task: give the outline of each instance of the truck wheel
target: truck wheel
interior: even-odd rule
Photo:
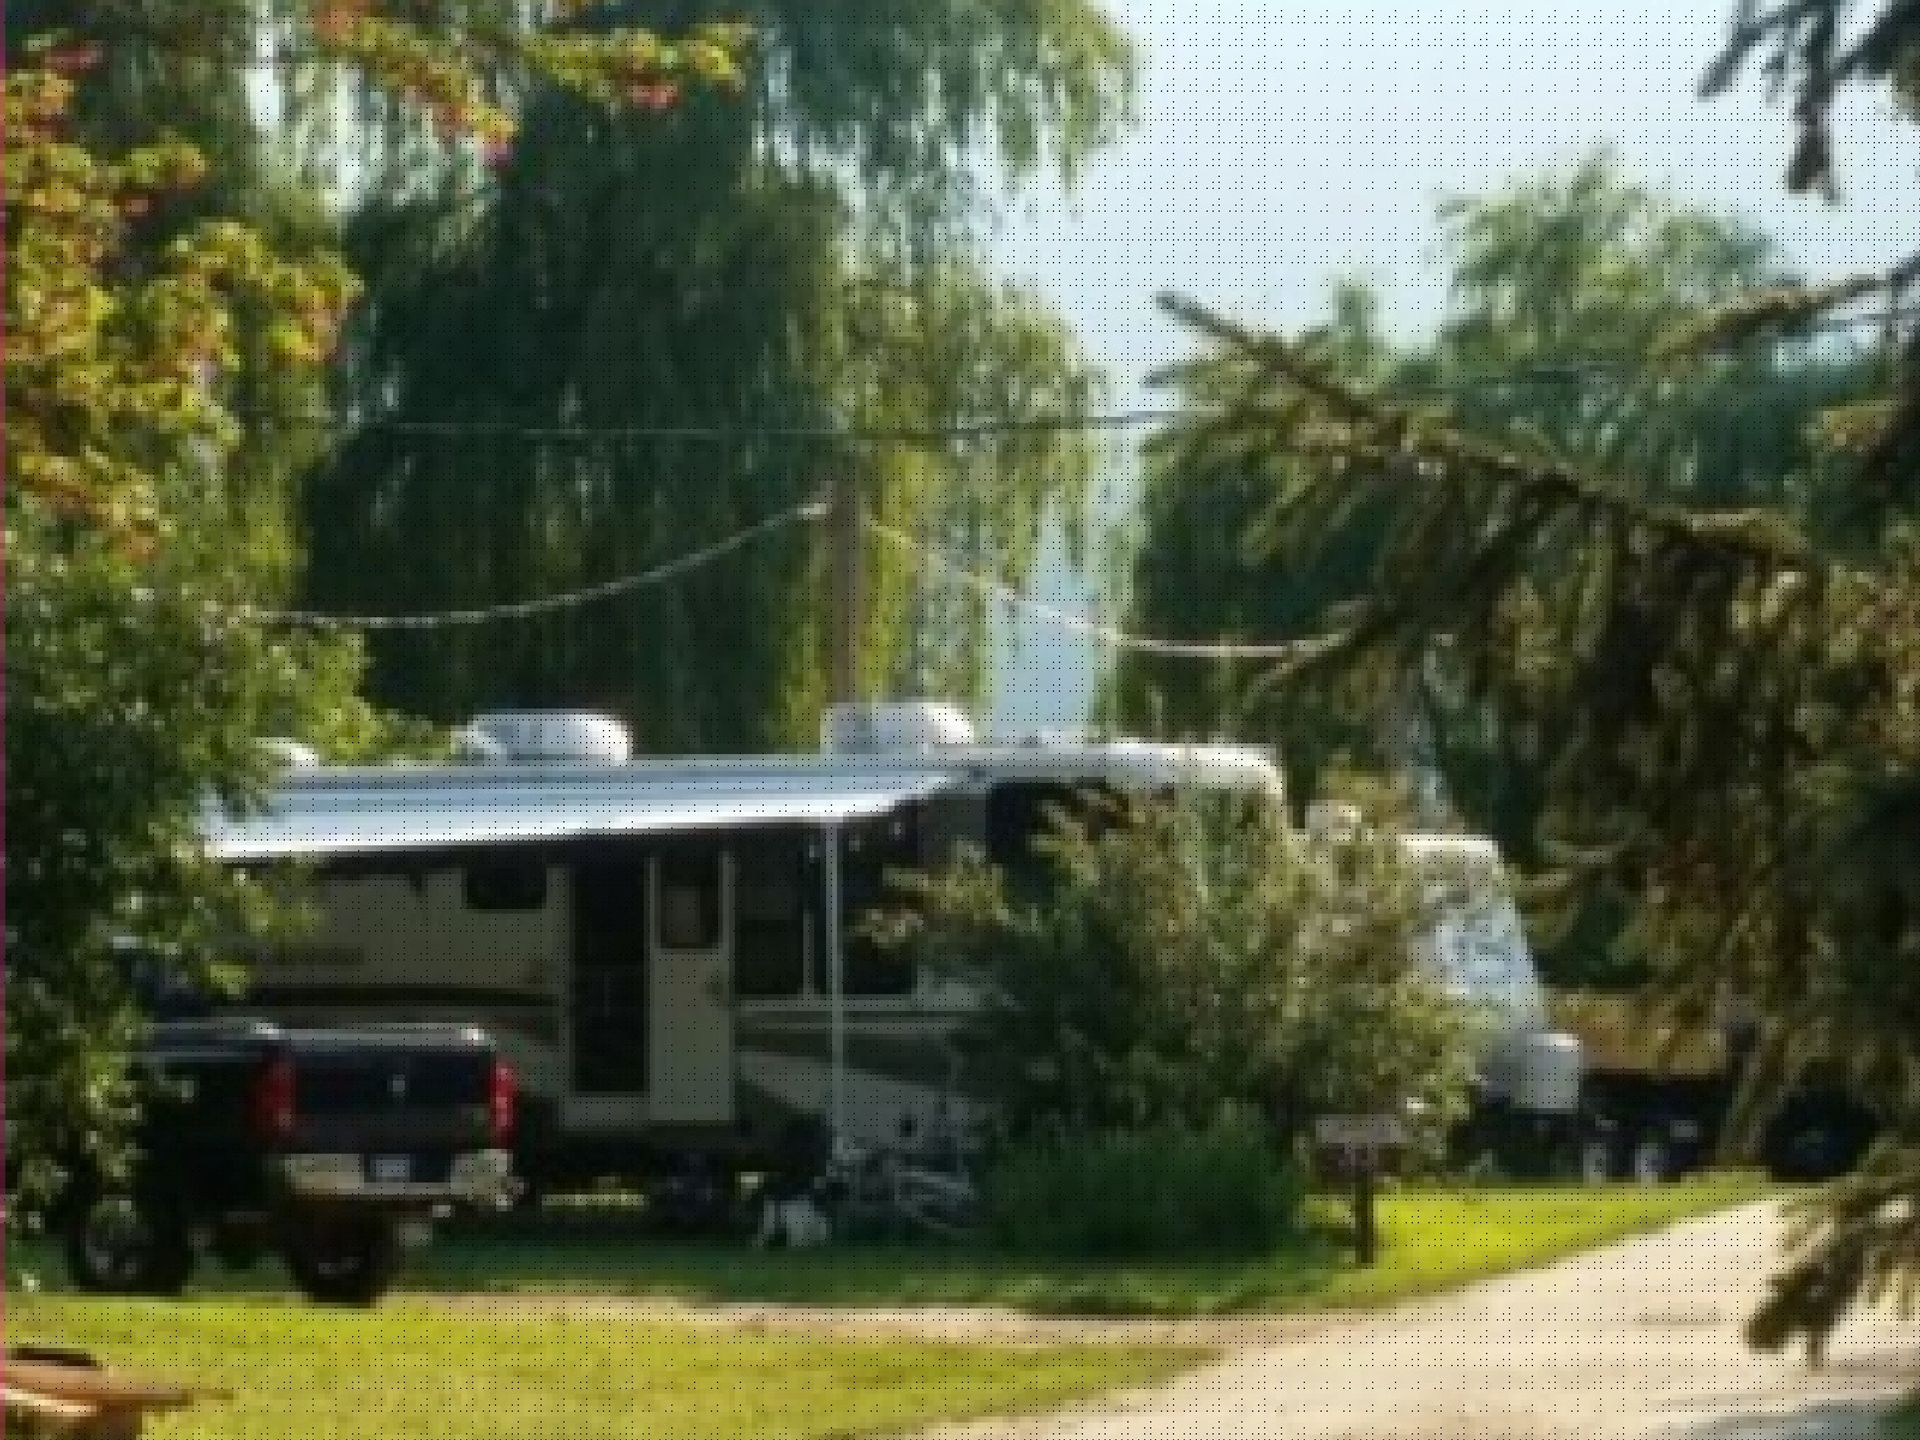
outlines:
[[[1584,1183],[1602,1184],[1617,1179],[1616,1146],[1612,1136],[1605,1134],[1595,1134],[1582,1139],[1579,1149],[1579,1177]]]
[[[1833,1179],[1845,1171],[1838,1140],[1828,1128],[1815,1121],[1804,1121],[1772,1137],[1764,1158],[1770,1179],[1783,1182],[1818,1182]]]
[[[386,1220],[307,1223],[297,1228],[286,1245],[286,1260],[296,1283],[304,1294],[318,1303],[363,1306],[375,1304],[393,1284],[398,1270],[401,1249],[395,1224]]]
[[[66,1257],[70,1275],[77,1288],[99,1293],[175,1296],[185,1289],[195,1262],[189,1231],[177,1208],[156,1197],[138,1198],[122,1190],[95,1191],[86,1194],[76,1205],[66,1235]]]
[[[1648,1131],[1634,1138],[1627,1155],[1627,1177],[1638,1184],[1647,1185],[1664,1183],[1675,1177],[1675,1167],[1671,1146],[1664,1135]]]

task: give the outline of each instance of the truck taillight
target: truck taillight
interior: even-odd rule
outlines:
[[[296,1126],[296,1091],[294,1067],[290,1057],[278,1056],[269,1060],[256,1077],[252,1098],[252,1120],[257,1137],[268,1144],[292,1139]]]
[[[516,1116],[517,1080],[512,1068],[503,1061],[496,1060],[492,1067],[489,1098],[489,1125],[491,1139],[496,1146],[505,1147],[511,1142]]]

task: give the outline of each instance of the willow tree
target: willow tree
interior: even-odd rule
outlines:
[[[1057,503],[1071,511],[1089,461],[1078,437],[994,427],[1008,417],[1084,410],[1094,381],[1059,325],[1030,299],[992,283],[974,248],[994,170],[1015,181],[1042,166],[1074,167],[1124,116],[1128,51],[1116,30],[1091,4],[956,4],[774,4],[760,9],[746,103],[690,100],[668,117],[616,117],[547,86],[524,91],[521,140],[494,171],[427,174],[404,162],[382,173],[352,222],[356,253],[373,279],[364,325],[350,346],[344,394],[361,427],[314,480],[308,502],[311,602],[346,611],[421,611],[562,591],[688,552],[846,481],[860,486],[873,517],[1010,575],[1025,568],[1042,511]],[[669,586],[511,626],[375,639],[373,688],[393,704],[451,719],[486,704],[590,704],[624,715],[647,749],[713,748],[805,741],[824,693],[825,583],[819,535],[791,529]],[[977,601],[940,593],[899,549],[869,542],[862,662],[870,694],[908,684],[980,692],[986,618]]]
[[[1693,506],[1649,483],[1636,462],[1561,455],[1515,435],[1484,436],[1347,383],[1294,341],[1251,333],[1184,301],[1172,307],[1214,341],[1240,386],[1225,416],[1182,438],[1192,453],[1305,456],[1315,463],[1283,501],[1298,533],[1337,531],[1358,494],[1380,498],[1389,518],[1364,588],[1325,609],[1275,683],[1378,693],[1442,645],[1447,683],[1495,708],[1544,778],[1541,850],[1570,883],[1613,883],[1633,900],[1633,935],[1677,1018],[1703,1021],[1730,999],[1752,1010],[1760,1030],[1737,1113],[1751,1121],[1813,1068],[1842,1077],[1885,1123],[1862,1168],[1812,1201],[1792,1258],[1749,1331],[1763,1345],[1804,1334],[1817,1344],[1853,1302],[1920,1279],[1920,860],[1911,840],[1920,821],[1920,536],[1912,514],[1919,361],[1899,297],[1920,266],[1909,261],[1885,278],[1811,291],[1778,288],[1736,303],[1693,329],[1686,352],[1703,367],[1867,303],[1872,321],[1907,336],[1882,393],[1822,418],[1821,437],[1850,463],[1847,481],[1830,512],[1809,516],[1780,495],[1742,496],[1737,508]],[[1837,5],[1814,3],[1747,14],[1717,83],[1758,48],[1773,47],[1781,72],[1806,89],[1795,183],[1817,183],[1824,169],[1824,106],[1840,79],[1890,76],[1908,100],[1920,68],[1920,6],[1884,5],[1857,43],[1841,39]]]

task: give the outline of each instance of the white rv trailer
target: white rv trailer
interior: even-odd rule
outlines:
[[[860,936],[857,915],[880,899],[887,870],[938,864],[969,842],[1005,866],[1028,865],[1048,808],[1092,787],[1132,793],[1200,788],[1285,800],[1280,768],[1257,747],[1037,738],[1029,743],[982,743],[952,708],[921,703],[838,708],[829,714],[820,754],[628,759],[624,737],[598,716],[483,716],[470,733],[470,763],[372,768],[290,767],[262,813],[237,819],[210,813],[206,836],[213,855],[236,864],[307,861],[314,925],[299,941],[257,955],[249,1007],[294,1021],[455,1018],[487,1025],[523,1075],[538,1148],[525,1163],[557,1171],[697,1148],[760,1149],[810,1120],[857,1144],[962,1142],[978,1117],[951,1042],[978,994]],[[1498,1012],[1483,1068],[1493,1102],[1545,1121],[1570,1119],[1578,1098],[1578,1053],[1547,1029],[1534,970],[1508,896],[1494,888],[1428,947],[1426,960],[1460,995]],[[1432,856],[1463,845],[1498,866],[1489,846],[1456,836],[1409,839]]]

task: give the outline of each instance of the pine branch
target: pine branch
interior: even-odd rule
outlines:
[[[1559,503],[1614,515],[1649,533],[1772,568],[1801,569],[1821,563],[1808,543],[1770,511],[1698,512],[1642,499],[1617,480],[1588,475],[1566,461],[1514,454],[1367,395],[1309,361],[1283,338],[1251,332],[1182,297],[1163,293],[1158,303],[1170,314],[1260,367],[1274,383],[1294,389],[1321,403],[1332,417],[1361,431],[1357,443],[1327,446],[1327,457],[1342,453],[1361,460],[1414,462],[1425,478],[1490,480]],[[1205,429],[1233,424],[1239,417],[1230,411]]]

